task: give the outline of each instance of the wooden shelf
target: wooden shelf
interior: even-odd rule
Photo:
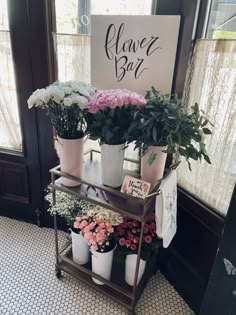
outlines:
[[[60,171],[60,166],[57,166],[49,171],[59,177],[63,176],[77,181],[79,185],[75,187],[70,187],[64,186],[61,182],[61,178],[58,178],[55,183],[50,185],[51,187],[56,189],[86,200],[117,212],[124,216],[128,216],[132,218],[141,222],[145,222],[148,216],[154,208],[155,202],[155,198],[158,193],[159,185],[154,189],[154,195],[144,199],[139,198],[128,195],[120,192],[120,188],[115,189],[105,186],[101,182],[101,165],[100,161],[94,161],[88,160],[84,162],[83,178],[79,179],[73,176],[71,176]],[[138,178],[138,173],[134,171],[125,170],[123,171],[124,175],[122,176],[129,175]],[[88,195],[86,195],[86,189],[89,184],[97,188],[100,195],[96,196],[95,190],[91,189],[88,191]],[[106,192],[109,202],[105,201],[100,191],[101,190],[107,191]]]
[[[71,248],[63,255],[59,255],[60,264],[57,267],[96,289],[112,298],[126,307],[132,309],[131,305],[136,304],[144,289],[149,279],[153,273],[156,269],[156,256],[153,256],[153,259],[148,263],[146,267],[145,272],[136,289],[136,293],[135,294],[132,286],[128,285],[125,281],[125,257],[120,255],[118,251],[114,251],[114,256],[112,268],[111,280],[109,281],[96,274],[92,272],[91,265],[91,261],[87,264],[83,265],[79,265],[73,262]],[[92,277],[96,278],[104,283],[104,285],[99,285],[95,283],[92,279]]]

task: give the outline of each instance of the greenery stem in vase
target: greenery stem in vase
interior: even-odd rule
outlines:
[[[143,155],[147,152],[149,148],[154,146],[161,147],[163,152],[168,154],[172,154],[178,157],[182,156],[187,160],[190,171],[191,169],[190,160],[200,160],[204,158],[206,162],[210,164],[211,162],[206,150],[205,143],[205,136],[211,134],[211,130],[207,127],[209,125],[213,126],[209,120],[205,117],[204,112],[200,110],[197,103],[190,107],[186,107],[176,95],[163,95],[153,87],[147,93],[146,97],[147,103],[143,106],[132,110],[133,120],[126,134],[127,143],[135,141],[135,149],[140,148]],[[155,153],[150,154],[147,164],[152,165],[156,157]]]

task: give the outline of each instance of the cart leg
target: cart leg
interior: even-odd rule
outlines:
[[[57,278],[60,279],[62,275],[61,273],[61,269],[59,269],[56,265],[55,269],[55,273]]]
[[[135,311],[133,310],[128,310],[128,315],[135,315]]]

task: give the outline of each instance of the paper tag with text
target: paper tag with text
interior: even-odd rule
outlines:
[[[140,198],[144,199],[148,194],[150,190],[150,183],[146,182],[136,178],[129,176],[126,175],[123,182],[121,189],[121,192]]]

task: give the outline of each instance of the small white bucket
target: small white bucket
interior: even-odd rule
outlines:
[[[103,277],[104,279],[109,280],[111,279],[112,264],[113,260],[114,251],[116,247],[116,245],[113,249],[108,252],[106,252],[104,253],[95,251],[91,251],[92,257],[92,271],[97,274]],[[100,285],[103,285],[104,283],[94,278],[91,279],[96,283]]]
[[[88,245],[81,234],[76,233],[72,231],[71,230],[72,244],[72,249],[73,261],[78,264],[82,265],[88,263],[90,258],[89,246]]]
[[[125,280],[130,286],[134,286],[134,282],[135,274],[137,259],[137,254],[131,254],[126,256],[125,267]],[[138,275],[137,286],[142,277],[146,267],[146,261],[140,258],[139,270]]]

